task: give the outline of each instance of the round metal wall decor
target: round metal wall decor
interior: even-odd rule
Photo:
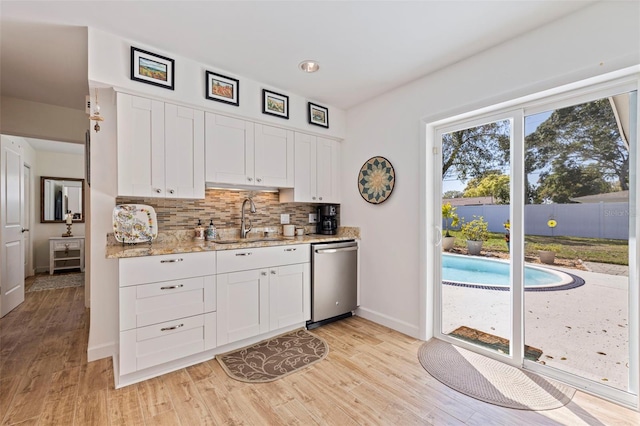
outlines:
[[[379,204],[387,200],[393,190],[395,183],[395,172],[393,167],[389,161],[385,157],[377,156],[371,158],[365,162],[360,171],[358,178],[358,186],[359,192],[363,199],[368,202],[374,204]]]

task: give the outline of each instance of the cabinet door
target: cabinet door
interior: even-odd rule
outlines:
[[[316,162],[316,137],[310,135],[299,133],[295,133],[295,144],[294,167],[295,171],[294,184],[294,201],[299,202],[316,202],[316,169],[317,171]]]
[[[259,124],[255,124],[255,185],[284,188],[294,186],[294,140],[293,131],[289,131],[284,129]]]
[[[310,263],[305,263],[274,268],[269,269],[269,298],[270,330],[276,330],[285,327],[301,323],[310,318]]]
[[[217,346],[220,346],[254,336],[269,331],[268,300],[269,296],[268,283],[268,275],[266,270],[251,270],[217,275]]]
[[[204,198],[205,181],[204,166],[204,112],[199,110],[177,106],[172,104],[165,104],[165,176],[166,198]]]
[[[247,121],[218,115],[206,112],[205,119],[205,156],[206,160],[205,173],[207,182],[247,185],[254,185],[254,124]]]
[[[164,103],[150,99],[118,93],[117,98],[117,141],[118,173],[118,195],[124,196],[165,197]]]
[[[317,201],[325,203],[340,203],[338,188],[339,158],[339,144],[336,140],[331,140],[318,137],[316,150],[317,158]]]

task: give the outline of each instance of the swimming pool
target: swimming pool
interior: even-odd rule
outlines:
[[[499,290],[509,290],[510,284],[510,267],[509,262],[504,260],[488,259],[468,256],[442,253],[442,278],[443,284]],[[534,291],[563,290],[577,287],[584,284],[584,280],[572,274],[533,265],[525,265],[525,291]]]

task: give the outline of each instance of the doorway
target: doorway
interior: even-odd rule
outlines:
[[[638,200],[637,81],[602,87],[591,87],[474,117],[434,126],[435,155],[433,169],[439,183],[434,202],[435,227],[442,230],[441,246],[433,251],[435,269],[434,336],[516,366],[536,371],[605,397],[635,407],[638,402],[638,296],[637,257],[638,217],[633,212]],[[543,252],[549,252],[555,259],[544,258]]]

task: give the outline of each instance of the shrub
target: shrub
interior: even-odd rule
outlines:
[[[467,240],[476,241],[487,241],[489,237],[488,228],[488,224],[482,216],[478,216],[474,215],[473,217],[474,219],[469,222],[464,222],[464,217],[462,220],[463,223],[461,229],[463,235]]]
[[[445,237],[449,237],[451,236],[449,232],[450,227],[455,227],[458,225],[459,219],[458,215],[456,213],[456,207],[454,207],[448,202],[442,205],[442,218],[445,219]]]

